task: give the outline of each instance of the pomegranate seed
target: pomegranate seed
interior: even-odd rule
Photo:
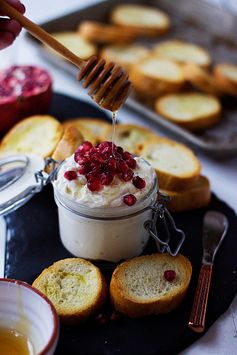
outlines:
[[[68,171],[67,170],[64,174],[64,177],[68,180],[70,181],[73,180],[77,179],[77,172],[72,170]]]
[[[113,147],[115,147],[115,145],[111,142],[106,141],[101,143],[100,143],[98,147],[99,151],[103,154],[108,153],[110,153],[111,155]]]
[[[126,170],[128,171],[123,172],[120,174],[119,175],[120,179],[126,182],[130,181],[133,177],[134,173],[131,169]]]
[[[122,155],[123,151],[124,151],[122,147],[121,146],[117,146],[115,150],[116,152]]]
[[[74,159],[76,163],[80,164],[84,164],[89,162],[88,156],[87,158],[83,153],[79,152],[76,152],[74,155]]]
[[[125,151],[122,155],[122,158],[125,160],[129,160],[133,157],[132,156],[129,152]]]
[[[120,172],[123,173],[127,172],[129,169],[129,168],[125,161],[121,160],[117,161],[117,167]]]
[[[173,270],[166,270],[164,273],[164,277],[167,281],[171,282],[175,279],[176,275],[176,272]]]
[[[93,147],[92,143],[88,141],[84,141],[77,149],[76,152],[86,152],[90,151]]]
[[[105,161],[105,159],[103,155],[101,155],[101,153],[97,151],[95,152],[90,155],[90,159],[96,162],[104,163]]]
[[[135,196],[133,194],[129,194],[124,196],[123,197],[123,202],[129,206],[131,206],[135,204],[137,200]]]
[[[82,164],[78,171],[80,174],[84,175],[88,174],[91,170],[91,164],[89,163],[87,163],[83,165]]]
[[[101,178],[100,180],[102,185],[110,185],[112,183],[113,179],[114,176],[112,174],[108,173],[103,173],[102,175],[101,173]]]
[[[139,189],[143,189],[146,185],[146,184],[145,180],[139,177],[140,176],[135,176],[132,181],[134,186]]]
[[[135,159],[131,158],[131,159],[126,160],[126,162],[129,167],[129,168],[134,169],[136,168],[137,164]]]
[[[87,186],[90,191],[94,192],[96,191],[100,191],[102,187],[102,184],[101,183],[98,179],[94,178],[95,179],[91,179],[87,182]]]
[[[112,158],[110,158],[107,164],[107,170],[113,173],[116,173],[117,169],[117,163],[116,159]]]

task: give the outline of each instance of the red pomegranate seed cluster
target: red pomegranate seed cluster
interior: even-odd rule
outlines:
[[[164,273],[164,277],[167,281],[171,282],[175,279],[176,275],[176,272],[173,270],[166,270]]]
[[[96,145],[95,148],[90,142],[86,141],[79,146],[74,155],[75,162],[79,164],[78,173],[85,176],[87,181],[87,186],[90,191],[100,191],[105,186],[111,184],[115,176],[118,176],[120,180],[126,182],[131,181],[136,188],[143,189],[146,185],[145,180],[138,176],[135,176],[133,171],[137,165],[136,161],[130,153],[123,150],[123,148],[115,145],[111,142],[106,141]],[[136,197],[131,194],[123,196],[123,202],[131,207],[136,201]],[[77,171],[71,170],[65,172],[64,177],[69,180],[73,180],[77,179]]]

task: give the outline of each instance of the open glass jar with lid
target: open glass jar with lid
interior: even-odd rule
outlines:
[[[62,192],[57,182],[60,177],[60,171],[64,171],[65,161],[59,165],[51,159],[47,159],[42,162],[38,157],[32,156],[16,156],[15,160],[23,164],[25,161],[25,167],[21,167],[21,172],[30,175],[29,184],[25,184],[20,193],[4,203],[0,204],[0,215],[8,213],[19,207],[28,201],[36,192],[40,192],[45,185],[49,183],[53,183],[55,201],[58,207],[59,225],[61,241],[67,250],[72,254],[76,256],[92,260],[102,260],[116,262],[136,256],[142,253],[148,241],[150,236],[155,239],[158,251],[167,252],[173,255],[177,254],[184,240],[184,233],[176,227],[173,220],[165,206],[166,199],[159,194],[156,174],[147,162],[140,158],[139,163],[151,171],[149,188],[139,197],[134,205],[128,206],[125,204],[115,204],[103,205],[83,203]],[[14,157],[4,158],[1,164],[4,168],[4,177],[2,181],[7,181],[7,185],[0,188],[5,192],[5,195],[9,195],[9,189],[13,188],[14,182],[10,184],[7,177],[13,175],[14,166]],[[175,245],[171,250],[170,243],[171,235],[177,237]],[[54,165],[50,173],[46,173],[48,165]],[[23,176],[20,176],[17,180],[18,186]],[[162,228],[162,233],[158,233],[160,225]],[[96,194],[92,194],[92,199],[96,199]],[[33,185],[32,177],[36,179]],[[5,169],[8,164],[10,169]],[[35,171],[31,170],[34,166]],[[117,192],[120,193],[120,187]]]

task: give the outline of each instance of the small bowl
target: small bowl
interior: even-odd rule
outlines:
[[[4,279],[0,278],[0,327],[11,328],[16,330],[24,335],[29,339],[33,346],[34,350],[37,355],[53,355],[58,341],[59,331],[59,320],[55,309],[51,302],[40,292],[26,283],[21,281],[10,279]]]

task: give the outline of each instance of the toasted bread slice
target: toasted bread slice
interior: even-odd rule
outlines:
[[[106,47],[101,51],[100,56],[109,62],[111,61],[116,63],[123,67],[127,72],[129,72],[134,64],[147,57],[150,51],[148,49],[141,45],[123,45],[117,46],[119,45],[112,45],[114,46],[110,46]]]
[[[47,157],[51,156],[63,133],[63,128],[59,121],[57,121],[54,117],[46,115],[35,115],[22,120],[17,124],[6,134],[2,140],[0,147],[0,155],[9,155],[17,153],[28,153],[37,154],[43,157]]]
[[[113,124],[101,119],[99,119],[88,117],[80,117],[78,119],[80,127],[83,126],[85,129],[86,130],[90,131],[93,136],[96,140],[96,142],[101,142],[103,139],[100,138],[104,135],[104,132],[111,128],[112,125]]]
[[[71,51],[78,56],[83,59],[87,59],[97,53],[97,48],[94,44],[90,43],[81,36],[76,32],[55,32],[57,33],[52,33],[52,36],[56,39]],[[58,53],[50,48],[48,47],[47,47],[51,52],[52,50],[54,54],[58,55]]]
[[[219,63],[221,64],[217,64],[214,68],[214,74],[218,84],[223,91],[228,94],[235,96],[237,96],[237,65],[226,63]]]
[[[57,161],[62,161],[73,154],[81,143],[84,141],[82,134],[78,131],[76,127],[72,126],[69,126],[65,128],[63,135],[61,139],[58,143],[52,155],[52,158]]]
[[[219,87],[219,85],[217,81],[214,76],[209,73],[206,69],[202,68],[196,64],[188,63],[183,66],[183,68],[184,78],[189,82],[195,87],[204,92],[208,94],[219,96],[223,94],[223,93]]]
[[[133,66],[130,72],[130,78],[136,91],[142,94],[151,98],[156,98],[161,95],[166,93],[173,92],[178,90],[183,87],[184,82],[184,78],[182,69],[179,65],[174,62],[165,59],[161,59],[151,56],[146,58]]]
[[[198,159],[190,149],[184,145],[176,142],[167,138],[160,137],[143,144],[143,148],[140,153],[143,158],[148,161],[157,172],[159,188],[172,191],[178,191],[186,189],[196,181],[200,175],[201,165]]]
[[[170,26],[170,20],[167,14],[153,7],[138,5],[128,4],[120,5],[113,9],[111,16],[111,21],[115,24],[127,29],[139,36],[156,36],[165,33],[169,30]]]
[[[84,21],[79,24],[78,30],[78,34],[90,42],[101,44],[111,44],[120,43],[122,44],[132,42],[135,38],[135,34],[131,33],[128,29],[121,29],[121,27],[114,25],[107,25],[104,23],[93,21]]]
[[[134,258],[124,262],[118,266],[113,273],[110,285],[110,295],[112,303],[116,310],[132,318],[136,318],[150,315],[170,312],[176,308],[183,299],[187,291],[190,282],[192,271],[192,267],[190,261],[185,257],[180,254],[174,257],[167,254],[153,254]],[[165,272],[170,271],[175,272],[174,280],[168,281],[165,276]]]
[[[145,142],[147,142],[157,137],[150,129],[141,126],[129,124],[117,124],[115,132],[115,144],[122,147],[126,150],[132,153],[138,154],[142,148]],[[104,136],[100,139],[105,140],[111,141],[113,128],[112,126],[104,131]]]
[[[211,63],[211,58],[208,52],[203,48],[195,44],[178,40],[169,40],[164,42],[158,43],[154,48],[154,54],[161,58],[166,58],[177,62],[182,64],[185,63],[193,63],[204,67],[208,67]]]
[[[219,121],[221,112],[221,104],[219,100],[214,96],[201,93],[193,92],[189,92],[185,93],[169,94],[159,97],[155,103],[155,110],[162,116],[176,124],[181,126],[189,130],[199,130],[207,128],[214,125]]]
[[[205,207],[209,204],[211,197],[211,193],[209,180],[204,176],[199,176],[197,180],[189,188],[179,192],[175,191],[169,191],[161,189],[160,190],[161,193],[169,196],[172,199],[168,203],[167,208],[172,212],[181,212],[200,208]]]
[[[89,129],[84,125],[80,123],[80,119],[76,119],[78,118],[74,119],[68,120],[64,122],[63,123],[64,130],[66,127],[73,126],[82,134],[82,135],[85,141],[90,141],[93,145],[96,144],[96,138],[92,132],[91,129]]]
[[[39,290],[49,298],[54,305],[59,316],[62,321],[70,324],[80,322],[86,319],[101,308],[105,301],[106,297],[107,289],[105,280],[99,269],[90,262],[80,258],[68,258],[57,262],[45,269],[43,271],[34,282],[32,286]]]

